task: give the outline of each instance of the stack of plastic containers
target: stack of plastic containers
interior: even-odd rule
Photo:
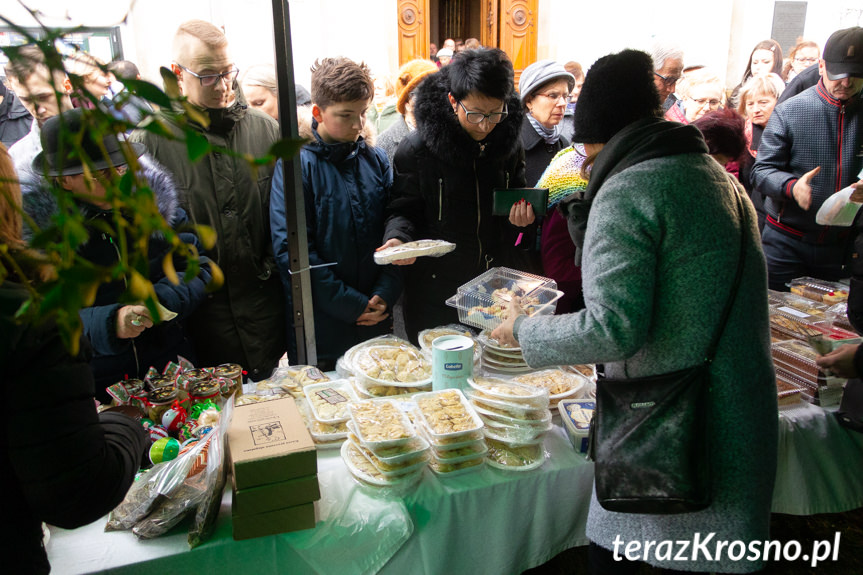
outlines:
[[[484,433],[489,450],[487,461],[493,467],[506,470],[525,471],[540,467],[544,462],[543,437],[552,427],[548,390],[494,378],[477,377],[468,379],[470,402],[485,424]]]
[[[345,380],[337,380],[305,385],[302,389],[304,394],[303,408],[307,410],[305,417],[307,425],[317,448],[340,447],[347,436],[347,430],[346,423],[350,417],[348,408],[349,402],[359,400],[349,382]]]
[[[419,436],[405,413],[392,400],[366,400],[349,404],[350,418],[348,425],[348,440],[342,447],[342,456],[351,474],[361,483],[376,487],[409,487],[418,483],[428,460],[429,444]]]
[[[792,339],[787,341],[777,343],[772,345],[772,354],[776,373],[777,383],[784,387],[794,386],[803,388],[802,396],[805,400],[823,407],[838,405],[841,399],[845,379],[833,377],[820,370],[815,361],[816,353],[809,345],[796,340]]]
[[[483,423],[459,389],[449,389],[440,391],[417,394],[414,398],[417,404],[414,415],[419,433],[426,438],[431,445],[431,457],[429,465],[436,474],[442,477],[450,477],[481,468],[487,451],[482,433]]]

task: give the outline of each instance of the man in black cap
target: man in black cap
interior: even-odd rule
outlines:
[[[837,31],[828,39],[819,65],[820,79],[818,84],[776,107],[765,129],[751,177],[753,187],[765,195],[766,223],[762,239],[768,267],[770,289],[788,291],[786,285],[794,278],[807,276],[836,281],[849,275],[844,266],[848,243],[852,238],[852,228],[823,226],[816,223],[816,214],[824,202],[834,193],[852,184],[863,194],[863,185],[859,181],[863,167],[861,131],[863,127],[861,92],[863,85],[863,28],[855,27]]]
[[[40,130],[42,149],[21,179],[25,210],[40,231],[46,229],[62,209],[58,203],[58,188],[71,195],[84,219],[83,224],[89,238],[76,248],[79,256],[97,266],[112,268],[119,259],[120,232],[115,221],[115,203],[109,190],[119,185],[118,180],[128,167],[135,167],[141,182],[147,181],[160,215],[176,230],[179,239],[203,254],[203,248],[195,234],[189,228],[186,212],[180,207],[177,188],[167,171],[144,153],[146,148],[141,144],[122,141],[112,134],[101,134],[94,130],[92,118],[83,109],[73,109],[49,118]],[[172,243],[160,233],[153,233],[147,244],[149,278],[161,307],[161,323],[154,322],[147,308],[140,302],[121,303],[121,297],[126,291],[126,281],[123,277],[100,285],[92,305],[80,311],[85,334],[94,349],[90,364],[95,378],[97,399],[104,402],[110,400],[106,388],[126,378],[143,378],[151,365],[160,370],[179,354],[195,362],[192,346],[186,335],[184,323],[206,298],[205,287],[210,278],[208,258],[201,256],[201,273],[190,280],[174,284],[164,271],[162,262],[172,251]],[[175,270],[182,279],[185,271],[185,260],[174,258]],[[73,138],[80,145],[71,147]],[[127,236],[126,244],[134,240]],[[27,228],[25,234],[35,231]]]

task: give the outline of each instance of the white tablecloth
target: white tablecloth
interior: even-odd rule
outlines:
[[[53,575],[63,575],[104,571],[130,574],[227,572],[231,575],[277,573],[356,573],[415,574],[464,573],[473,575],[517,573],[541,564],[567,548],[586,544],[585,527],[593,478],[593,465],[573,451],[562,428],[556,426],[543,443],[550,456],[542,468],[527,473],[501,472],[490,468],[443,480],[427,469],[420,485],[402,498],[386,498],[352,481],[337,451],[319,451],[318,460],[322,499],[317,506],[322,518],[314,530],[234,542],[231,536],[229,491],[225,494],[213,538],[197,549],[188,550],[185,528],[155,540],[139,541],[129,532],[103,533],[105,519],[74,531],[53,528],[48,550]],[[779,456],[773,511],[798,515],[844,511],[863,506],[863,435],[840,427],[832,414],[809,404],[780,413]]]

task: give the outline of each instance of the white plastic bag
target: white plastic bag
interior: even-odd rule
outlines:
[[[832,195],[822,206],[816,214],[816,223],[822,225],[841,226],[846,227],[851,226],[858,211],[861,206],[859,203],[851,202],[849,198],[855,189],[849,186]]]

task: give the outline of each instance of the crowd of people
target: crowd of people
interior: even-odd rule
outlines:
[[[614,534],[640,540],[646,527],[654,538],[685,538],[708,523],[727,540],[766,540],[776,451],[776,401],[769,347],[766,287],[782,291],[793,277],[809,276],[833,281],[849,277],[857,228],[819,225],[814,214],[833,193],[850,185],[862,196],[861,89],[863,85],[863,28],[836,31],[823,46],[801,39],[784,60],[779,43],[768,39],[754,47],[740,82],[729,95],[717,71],[686,63],[683,47],[661,40],[646,51],[626,50],[601,58],[585,72],[577,62],[536,61],[523,69],[516,85],[512,60],[500,49],[448,40],[427,59],[410,60],[390,78],[348,58],[322,58],[312,66],[311,91],[297,85],[299,132],[308,141],[299,152],[310,268],[311,279],[318,366],[329,371],[348,347],[390,331],[415,341],[421,330],[458,321],[457,311],[444,303],[459,287],[491,267],[504,266],[552,277],[564,293],[555,318],[528,318],[515,307],[493,337],[520,345],[530,366],[599,363],[613,376],[643,376],[685,367],[701,358],[734,274],[741,240],[746,259],[738,296],[713,366],[712,431],[724,443],[711,454],[718,474],[711,506],[703,512],[665,518],[624,516],[592,503],[588,525],[592,562],[608,564]],[[60,146],[60,126],[82,131],[84,152],[104,158],[97,168],[105,179],[115,181],[127,170],[122,149],[136,157],[164,218],[202,256],[200,275],[178,284],[166,278],[160,263],[168,246],[151,237],[149,278],[172,319],[157,321],[144,305],[121,303],[122,279],[104,285],[81,316],[93,356],[74,360],[82,393],[106,400],[105,387],[127,377],[139,377],[178,353],[202,365],[240,363],[253,381],[267,378],[291,344],[292,260],[282,164],[252,166],[241,157],[263,157],[279,138],[279,95],[273,66],[255,65],[240,74],[223,31],[206,21],[184,22],[175,34],[170,65],[181,94],[200,113],[191,115],[181,106],[158,109],[123,88],[122,81],[141,77],[132,62],[105,63],[83,52],[67,57],[66,72],[51,68],[39,46],[21,47],[7,67],[0,112],[5,178],[0,236],[17,249],[55,214],[57,192],[72,195],[88,224],[89,240],[78,249],[94,265],[108,265],[118,257],[99,220],[112,217],[100,181],[89,181],[80,156]],[[38,524],[53,517],[28,486],[33,479],[20,467],[26,459],[3,434],[2,487],[31,503],[15,511],[32,528],[18,535],[32,569],[46,567]],[[132,433],[122,451],[105,430],[90,460],[122,490],[141,447]],[[34,377],[21,362],[51,344],[28,326],[16,326],[16,355],[1,351],[10,390]],[[374,252],[422,238],[456,243],[456,250],[442,258],[414,258],[376,266]],[[548,187],[548,213],[540,218],[529,201],[516,201],[505,216],[492,215],[494,189]],[[152,114],[177,137],[187,125],[213,146],[230,151],[190,161],[185,140],[134,127]],[[101,107],[128,124],[128,134],[95,136],[83,126],[81,108]],[[2,282],[4,337],[9,335],[21,288],[11,276]],[[208,225],[216,231],[216,244],[206,251],[186,222]],[[225,273],[222,289],[207,292],[209,261]],[[112,490],[86,517],[103,514],[117,498]],[[41,378],[73,360],[58,353]],[[727,565],[689,563],[678,567],[714,571]],[[97,416],[78,406],[82,423]]]

